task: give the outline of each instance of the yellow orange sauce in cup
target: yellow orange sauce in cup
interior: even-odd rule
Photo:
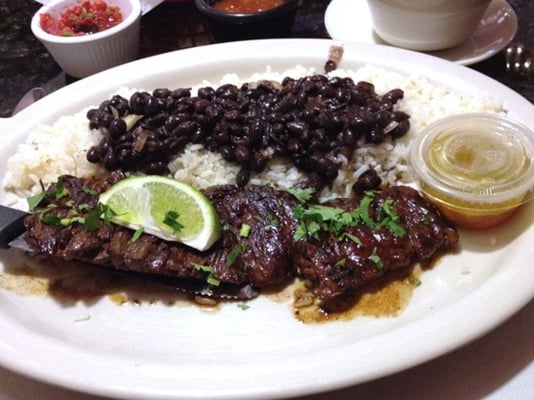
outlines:
[[[531,199],[534,191],[534,133],[526,127],[506,117],[494,114],[462,114],[446,118],[428,126],[413,142],[411,152],[411,169],[415,180],[424,194],[438,206],[444,215],[461,227],[477,229],[488,228],[501,223],[508,219],[518,207]]]
[[[40,24],[42,29],[48,33],[59,36],[80,36],[100,32],[110,28],[120,23],[123,19],[120,9],[116,6],[109,5],[103,0],[84,0],[84,1],[71,7],[69,7],[62,11],[58,18],[48,13],[44,13],[40,15]]]

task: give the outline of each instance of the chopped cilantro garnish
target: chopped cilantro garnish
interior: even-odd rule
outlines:
[[[132,243],[136,241],[140,238],[144,231],[143,227],[137,228],[133,235],[131,239],[130,240]]]
[[[242,224],[240,228],[239,234],[240,236],[245,238],[249,236],[251,229],[250,225],[246,224]]]
[[[210,285],[215,286],[219,286],[221,281],[213,276],[214,272],[213,268],[210,265],[193,264],[194,269],[199,271],[206,272],[208,275],[206,279],[207,283]]]
[[[98,195],[98,193],[97,191],[84,186],[85,187],[82,187],[83,192],[90,195],[94,196]]]
[[[313,195],[314,191],[313,189],[309,188],[297,188],[293,187],[288,189],[288,192],[294,196],[299,202],[304,203],[305,203],[310,200]]]
[[[173,210],[168,210],[164,217],[163,223],[168,226],[172,229],[173,233],[179,232],[184,226],[179,222],[178,223],[179,213]]]
[[[405,232],[404,228],[401,227],[398,222],[400,217],[392,210],[393,203],[393,199],[388,199],[383,202],[380,211],[380,216],[379,227],[385,226],[395,235],[400,237],[404,236]]]
[[[362,222],[368,227],[373,228],[375,224],[373,220],[371,218],[369,214],[369,207],[372,201],[373,197],[366,194],[367,195],[363,197],[360,203],[359,210],[359,216]]]
[[[239,243],[238,243],[231,249],[227,256],[226,261],[226,265],[229,266],[233,265],[237,260],[240,254],[245,250],[245,246]]]
[[[376,192],[368,191],[360,202],[359,206],[350,212],[343,209],[324,205],[311,205],[307,207],[302,203],[294,207],[293,212],[295,218],[299,221],[294,236],[294,240],[297,241],[307,236],[312,238],[319,239],[319,233],[322,232],[333,234],[340,239],[347,237],[360,245],[361,243],[357,237],[348,234],[347,228],[355,227],[359,225],[364,225],[372,229],[378,229],[385,227],[393,234],[399,236],[404,236],[405,231],[399,223],[399,216],[393,211],[393,199],[387,199],[381,206],[378,217],[378,221],[374,221],[370,213],[370,207]]]
[[[374,262],[377,268],[381,269],[383,266],[383,262],[379,255],[376,252],[376,248],[375,248],[372,255],[368,258],[373,262]]]
[[[422,282],[418,278],[414,277],[410,277],[412,278],[409,278],[409,283],[415,287],[416,287],[420,286]]]
[[[41,191],[41,192],[31,196],[26,199],[28,204],[29,210],[31,213],[36,208],[45,197],[46,196],[46,192],[45,191]]]
[[[344,232],[342,236],[349,239],[353,242],[359,245],[362,245],[361,239],[356,236],[348,232]]]
[[[58,200],[68,195],[69,191],[64,187],[62,177],[60,176],[57,181],[53,195],[54,196],[56,200]]]

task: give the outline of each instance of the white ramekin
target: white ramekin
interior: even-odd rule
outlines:
[[[139,36],[141,12],[141,6],[139,0],[106,0],[109,5],[119,6],[124,20],[115,26],[97,33],[81,36],[64,37],[47,33],[40,27],[40,15],[46,12],[57,17],[67,8],[79,3],[79,0],[55,0],[40,8],[32,18],[31,23],[32,32],[43,44],[62,69],[69,75],[76,78],[82,78],[112,67],[131,61],[137,58],[139,50]]]

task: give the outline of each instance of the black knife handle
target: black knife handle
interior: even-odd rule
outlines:
[[[16,209],[0,205],[0,248],[9,248],[9,243],[14,239],[26,231],[23,223],[24,217],[28,215],[26,212]]]

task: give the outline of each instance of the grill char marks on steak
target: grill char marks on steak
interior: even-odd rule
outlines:
[[[240,273],[236,283],[241,283],[245,280],[255,286],[265,286],[281,283],[289,277],[294,276],[294,271],[292,267],[291,244],[296,224],[292,210],[297,203],[296,199],[287,192],[279,191],[267,186],[252,186],[247,189],[241,189],[236,186],[230,185],[210,188],[204,192],[210,198],[222,221],[225,232],[222,239],[216,245],[217,250],[213,252],[208,263],[213,266],[224,264],[227,268],[215,268],[217,278],[226,281],[232,281],[233,275]],[[250,227],[248,235],[241,232],[242,227]],[[230,251],[238,257],[234,261],[229,258]],[[229,268],[228,262],[233,263]]]
[[[230,185],[211,188],[205,192],[214,205],[224,225],[223,237],[207,251],[200,252],[178,243],[165,241],[151,235],[142,234],[137,240],[132,240],[134,234],[132,230],[100,221],[98,229],[89,231],[80,224],[73,224],[65,227],[43,223],[37,212],[24,220],[27,231],[26,242],[40,254],[71,260],[81,260],[102,266],[123,270],[165,275],[181,278],[206,279],[207,275],[199,266],[210,266],[212,276],[221,282],[237,285],[260,287],[278,284],[291,276],[294,271],[289,251],[288,238],[292,238],[295,222],[291,215],[291,210],[296,201],[290,194],[265,186],[256,186],[246,190],[240,190],[235,186]],[[68,175],[61,178],[62,185],[70,194],[53,202],[58,206],[49,212],[65,217],[81,205],[97,206],[98,194],[124,176],[116,171],[105,181],[83,180]],[[244,223],[250,227],[250,232],[246,238],[239,232]],[[48,191],[51,198],[56,189],[54,184]],[[43,202],[40,207],[46,207],[48,202]]]
[[[359,243],[348,238],[340,239],[334,234],[322,231],[318,241],[310,238],[296,242],[294,249],[294,264],[300,275],[312,283],[314,293],[320,298],[326,301],[355,292],[360,287],[372,281],[376,281],[388,272],[408,268],[417,262],[428,263],[436,254],[453,250],[459,241],[456,229],[440,215],[434,206],[425,200],[414,190],[405,186],[397,186],[384,189],[375,196],[369,206],[369,215],[376,222],[383,203],[389,199],[393,200],[393,209],[399,218],[398,223],[406,232],[402,235],[395,234],[386,227],[375,229],[362,224],[355,227],[347,227],[345,231],[359,239]],[[335,200],[326,205],[350,211],[359,206],[361,197]]]
[[[132,230],[100,221],[97,229],[90,231],[77,223],[66,226],[44,224],[37,211],[26,218],[26,241],[38,254],[72,260],[81,260],[109,268],[175,277],[181,279],[206,281],[207,273],[197,266],[209,266],[211,275],[223,284],[260,288],[278,285],[297,275],[312,283],[315,295],[324,302],[347,295],[392,271],[410,268],[417,262],[427,263],[437,254],[453,250],[458,241],[457,232],[432,205],[411,188],[399,186],[387,188],[376,193],[369,206],[369,216],[375,218],[385,200],[391,199],[399,224],[406,233],[402,235],[396,235],[386,228],[369,228],[363,224],[346,228],[346,232],[359,239],[359,243],[327,232],[320,232],[319,238],[305,237],[295,242],[295,233],[300,222],[294,215],[294,208],[300,204],[290,193],[265,186],[251,186],[247,188],[225,185],[206,189],[205,193],[215,206],[224,227],[223,237],[208,250],[200,252],[177,243],[168,242],[144,233],[134,242]],[[115,172],[103,180],[86,180],[68,176],[61,177],[62,184],[69,195],[52,201],[57,205],[51,212],[64,217],[84,204],[97,205],[98,194],[123,177],[122,173]],[[333,200],[325,205],[351,211],[359,207],[363,195],[354,198]],[[54,186],[48,188],[49,198],[53,198]],[[242,234],[242,226],[250,228],[248,234]],[[47,206],[46,198],[39,206],[41,210]]]

